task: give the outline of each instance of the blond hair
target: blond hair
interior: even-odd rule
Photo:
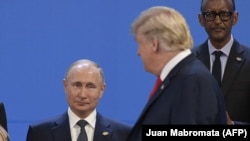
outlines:
[[[154,6],[142,12],[139,16],[132,24],[132,34],[137,35],[135,34],[140,34],[144,36],[145,38],[150,39],[155,36],[160,42],[160,47],[165,50],[171,51],[189,49],[193,47],[193,40],[187,23],[184,17],[177,11],[175,9],[163,6]]]

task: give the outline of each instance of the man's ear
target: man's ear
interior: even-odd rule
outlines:
[[[63,85],[65,93],[66,93],[67,81],[66,79],[63,79]]]
[[[101,88],[101,93],[99,97],[100,99],[102,97],[104,92],[106,88],[106,84],[104,83]]]
[[[152,40],[153,50],[154,52],[159,50],[159,39],[157,37],[153,37]]]
[[[202,14],[198,14],[198,17],[200,25],[203,26],[205,25],[205,20],[203,15]]]
[[[233,23],[231,24],[235,25],[238,21],[238,18],[239,14],[236,10],[235,13],[234,12],[232,19],[233,17]]]

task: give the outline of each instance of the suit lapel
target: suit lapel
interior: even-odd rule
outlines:
[[[136,120],[136,124],[140,125],[139,123],[141,122],[141,118],[142,120],[144,116],[149,108],[153,103],[155,100],[156,102],[156,100],[162,92],[170,82],[170,79],[168,78],[166,78],[162,83],[158,89],[156,91],[154,95],[147,103],[143,109],[137,121]]]
[[[241,68],[243,63],[245,62],[245,59],[243,55],[243,50],[235,39],[231,49],[224,73],[221,88],[222,90],[224,95],[226,94],[237,75]],[[202,44],[200,48],[196,48],[197,50],[193,52],[197,55],[196,56],[208,67],[210,71],[210,58],[209,54],[207,40],[206,42]]]
[[[231,85],[235,80],[235,79],[239,72],[241,68],[245,61],[245,59],[243,55],[242,55],[244,51],[240,46],[238,42],[235,40],[231,49],[227,62],[223,78],[221,87],[224,94],[226,94],[229,89],[231,86]]]
[[[51,130],[52,130],[52,134],[54,139],[54,141],[71,141],[71,137],[69,123],[69,119],[67,113],[64,113],[62,117],[57,121],[55,121],[54,125]]]
[[[197,51],[195,53],[197,58],[203,62],[203,65],[204,63],[206,67],[210,70],[210,55],[209,54],[207,41],[203,43],[200,48],[197,48]]]
[[[97,141],[107,141],[111,140],[112,132],[112,128],[111,130],[110,125],[98,112],[97,115],[95,128],[94,135],[94,139],[92,140]]]
[[[142,125],[138,123],[140,123],[143,121],[141,121],[146,114],[148,109],[149,109],[151,105],[155,102],[165,89],[167,89],[168,85],[171,83],[171,79],[175,77],[177,75],[178,71],[180,71],[183,67],[184,65],[190,61],[194,60],[196,58],[192,55],[189,55],[180,62],[172,69],[168,75],[164,80],[160,87],[157,90],[155,94],[152,98],[153,99],[150,99],[144,108],[136,123],[136,125],[140,125],[138,126]]]

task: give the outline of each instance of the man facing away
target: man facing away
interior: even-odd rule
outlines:
[[[71,65],[66,73],[65,77],[63,81],[65,91],[67,100],[69,106],[68,111],[57,117],[53,118],[36,124],[30,125],[28,130],[27,137],[27,141],[80,141],[80,134],[82,138],[82,130],[80,126],[78,125],[78,121],[83,120],[87,123],[83,129],[87,135],[83,135],[84,139],[87,136],[87,141],[125,141],[130,130],[130,126],[126,124],[106,118],[99,113],[96,108],[100,99],[103,95],[105,88],[105,83],[103,70],[94,62],[86,59],[82,59],[75,62]]]
[[[142,12],[140,16],[132,23],[132,32],[138,45],[138,49],[137,53],[141,58],[146,71],[160,78],[161,84],[156,90],[147,103],[132,129],[128,138],[128,141],[141,141],[142,131],[142,125],[184,125],[182,124],[197,125],[226,124],[226,117],[223,96],[219,87],[214,78],[202,62],[192,55],[190,50],[193,46],[193,41],[188,26],[184,17],[179,12],[172,8],[163,6],[154,6]]]

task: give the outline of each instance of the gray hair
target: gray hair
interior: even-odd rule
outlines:
[[[72,63],[67,70],[65,74],[65,80],[67,78],[70,71],[74,66],[81,64],[89,64],[99,69],[101,77],[103,83],[105,83],[104,72],[102,68],[95,62],[87,59],[81,59],[79,60],[78,60]]]

